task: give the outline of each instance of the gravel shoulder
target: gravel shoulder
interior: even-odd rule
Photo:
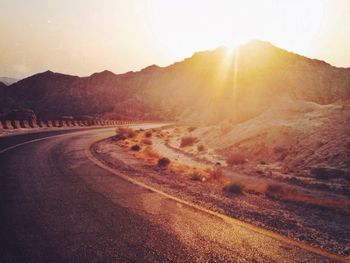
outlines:
[[[350,240],[349,236],[350,230],[350,214],[346,212],[297,202],[287,202],[268,197],[258,192],[252,191],[245,191],[241,194],[235,194],[223,191],[223,184],[212,180],[204,181],[193,180],[186,172],[182,172],[181,168],[186,170],[191,166],[192,171],[204,169],[208,166],[208,162],[200,162],[196,157],[183,156],[165,145],[161,145],[160,137],[153,136],[152,143],[154,148],[166,151],[172,162],[170,167],[161,168],[156,165],[156,161],[160,156],[156,154],[152,155],[152,145],[142,144],[141,139],[144,135],[144,131],[140,131],[137,137],[121,143],[113,138],[109,138],[98,142],[93,145],[91,150],[95,157],[109,166],[127,174],[138,180],[170,194],[212,210],[278,233],[293,239],[298,240],[346,257],[350,257]],[[137,152],[130,150],[130,146],[137,143],[141,145],[141,150]],[[267,178],[251,175],[252,180],[263,181]]]

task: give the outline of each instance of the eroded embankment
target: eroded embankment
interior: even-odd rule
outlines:
[[[161,168],[157,164],[158,159],[163,157],[158,150],[165,151],[166,140],[163,146],[159,146],[163,136],[161,129],[151,131],[151,136],[144,130],[133,132],[130,136],[110,138],[96,143],[91,148],[94,156],[109,166],[125,173],[129,176],[179,198],[198,204],[204,207],[279,233],[291,238],[313,245],[344,256],[350,256],[349,242],[350,224],[350,217],[349,213],[336,209],[327,208],[298,201],[294,202],[282,200],[275,196],[266,194],[257,187],[257,191],[252,190],[249,185],[238,192],[223,190],[224,186],[233,179],[225,176],[215,179],[210,176],[211,172],[207,166],[211,166],[210,162],[201,162],[196,158],[171,149],[165,153],[170,160],[170,165]],[[267,179],[258,175],[239,175],[245,176],[251,180],[261,182]],[[133,147],[135,144],[140,147]]]

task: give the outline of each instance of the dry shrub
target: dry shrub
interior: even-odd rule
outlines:
[[[137,134],[133,129],[125,127],[118,127],[116,131],[118,135],[123,135],[128,138],[133,138],[137,136]]]
[[[118,134],[116,135],[111,139],[114,141],[118,141],[125,140],[126,139],[125,135],[122,134]]]
[[[230,154],[228,158],[226,160],[227,165],[229,166],[238,165],[246,163],[247,160],[246,159],[243,154],[237,153],[234,153]]]
[[[157,161],[159,162],[156,164],[160,167],[167,167],[170,163],[170,159],[169,159],[165,157],[161,158]]]
[[[141,142],[146,145],[152,145],[153,144],[152,140],[148,139],[143,139]]]
[[[204,179],[205,177],[199,173],[198,172],[194,172],[190,177],[191,180],[196,181],[203,181],[206,179]]]
[[[311,206],[319,208],[324,208],[341,211],[346,213],[350,213],[349,205],[349,201],[344,199],[334,198],[329,198],[321,196],[317,194],[312,195],[304,193],[292,187],[288,187],[288,186],[275,183],[268,185],[265,191],[265,195],[268,197],[280,200],[281,201],[291,202],[299,204]]]
[[[188,130],[188,132],[192,132],[196,130],[198,128],[196,127],[189,127]]]
[[[272,184],[268,184],[266,188],[265,195],[269,197],[279,199],[283,197],[285,195],[286,191],[285,186],[284,188],[281,184],[273,183]]]
[[[198,145],[197,148],[197,150],[200,152],[205,151],[205,149],[206,149],[204,145],[200,144],[202,145]]]
[[[127,137],[130,138],[134,138],[138,135],[137,134],[133,129],[129,129],[128,134],[127,132]]]
[[[234,181],[224,186],[223,190],[226,192],[234,194],[242,194],[243,191],[245,187],[244,186],[241,182],[235,181]]]
[[[133,151],[140,151],[141,149],[141,147],[137,144],[133,145],[132,145],[130,149]]]
[[[209,175],[209,178],[212,179],[217,180],[222,178],[223,176],[223,171],[221,167],[219,166],[215,166],[213,169],[208,171]]]
[[[315,167],[311,169],[310,172],[316,179],[321,180],[327,180],[336,178],[340,178],[344,176],[344,171],[338,169],[319,167]]]
[[[119,134],[126,134],[129,128],[125,127],[119,127],[116,129],[116,133]]]
[[[152,131],[148,131],[147,132],[146,131],[144,135],[146,138],[150,138],[152,135]]]
[[[155,159],[159,159],[159,154],[152,150],[152,148],[148,147],[147,146],[143,152],[144,155],[150,158]]]
[[[194,137],[187,136],[189,137],[183,137],[181,140],[180,148],[181,147],[186,147],[191,146],[199,141],[198,138]]]

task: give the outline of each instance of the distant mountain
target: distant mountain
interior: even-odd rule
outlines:
[[[0,82],[0,104],[3,105],[5,101],[4,102],[5,98],[5,88],[7,87],[4,83]]]
[[[1,82],[8,86],[18,81],[18,79],[5,77],[0,77],[0,82]]]
[[[284,50],[262,41],[253,41],[239,47],[233,53],[223,47],[210,51],[198,52],[191,57],[166,67],[150,66],[138,72],[130,72],[123,74],[115,74],[109,71],[95,73],[88,77],[80,77],[61,74],[49,71],[37,74],[17,82],[6,88],[4,94],[4,103],[0,106],[2,112],[20,108],[32,109],[39,118],[57,117],[61,116],[102,115],[118,118],[159,119],[179,119],[212,122],[228,118],[238,121],[248,119],[259,114],[283,97],[325,104],[337,101],[350,99],[350,69],[334,67],[322,61],[307,58]]]

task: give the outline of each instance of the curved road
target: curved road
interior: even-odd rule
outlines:
[[[47,133],[0,138],[0,262],[334,262],[335,258],[331,259],[294,245],[265,235],[186,205],[126,181],[91,161],[86,154],[86,149],[95,141],[113,134],[114,129],[89,130],[70,132],[49,137]],[[19,143],[23,143],[17,147],[7,148]],[[23,142],[36,139],[28,143]]]

